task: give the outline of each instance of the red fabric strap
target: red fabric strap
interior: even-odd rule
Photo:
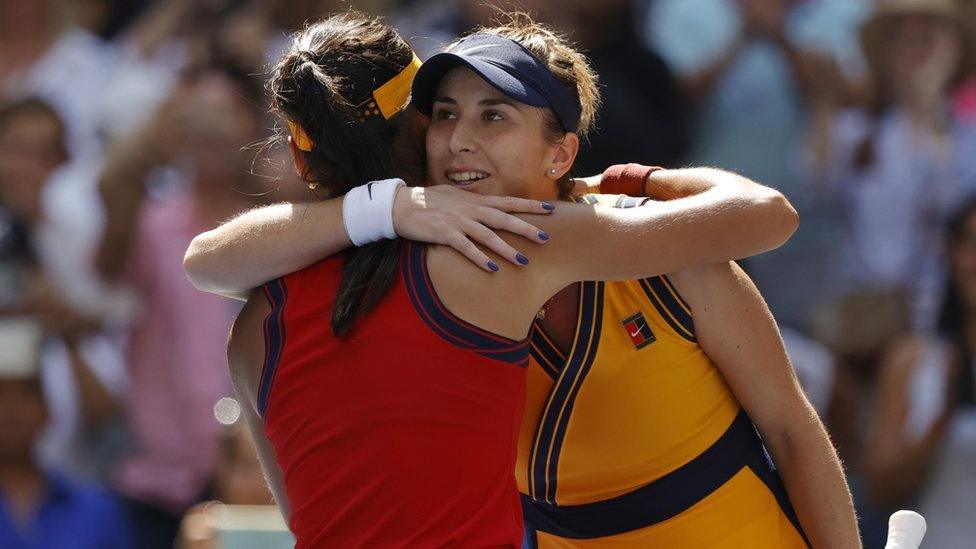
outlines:
[[[600,186],[600,194],[621,194],[629,196],[646,196],[646,182],[651,173],[663,168],[646,166],[634,163],[609,166],[602,175]]]

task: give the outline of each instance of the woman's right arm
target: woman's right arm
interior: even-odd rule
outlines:
[[[686,268],[744,258],[773,249],[783,244],[798,226],[798,215],[781,193],[730,172],[707,167],[675,170],[657,170],[652,177],[661,194],[685,195],[685,197],[663,202],[651,202],[642,207],[622,209],[580,205],[563,205],[549,218],[539,219],[539,226],[554,235],[551,243],[535,252],[546,264],[545,280],[558,288],[577,280],[626,280],[673,272]]]
[[[199,290],[245,300],[249,290],[268,281],[298,270],[351,246],[342,220],[342,198],[306,204],[276,204],[248,211],[220,226],[194,237],[185,255],[184,266],[190,280]],[[510,231],[542,244],[546,239],[535,226],[505,212],[545,214],[550,212],[542,202],[515,198],[482,196],[445,186],[425,188],[402,188],[398,190],[393,212],[394,227],[398,235],[414,240],[447,245],[456,249],[482,268],[486,268],[488,257],[473,242],[479,243],[517,265],[519,252],[495,234],[494,230]]]

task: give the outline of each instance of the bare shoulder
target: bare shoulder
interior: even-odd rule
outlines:
[[[511,266],[488,250],[484,250],[500,267],[499,272],[489,273],[472,264],[458,252],[445,246],[431,245],[428,249],[428,267],[434,288],[440,300],[454,315],[467,322],[486,330],[518,341],[525,336],[537,311],[551,294],[540,280],[545,274],[541,264],[530,263],[523,267]],[[518,246],[526,247],[527,240],[519,240]],[[502,238],[521,239],[507,235]]]
[[[714,292],[719,291],[734,292],[743,290],[751,284],[751,280],[745,272],[734,262],[721,262],[677,271],[666,275],[680,295],[693,306],[701,302],[707,302],[711,298],[715,297]]]
[[[260,289],[255,289],[251,294],[235,321],[230,332],[228,344],[228,361],[232,380],[237,391],[251,400],[251,405],[255,404],[263,366],[265,350],[265,343],[263,335],[263,324],[272,307]]]

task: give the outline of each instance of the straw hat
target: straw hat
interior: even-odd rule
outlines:
[[[960,70],[964,71],[972,67],[973,53],[971,37],[964,24],[963,12],[956,0],[876,0],[874,11],[868,20],[862,25],[860,35],[862,48],[873,74],[878,75],[885,46],[884,39],[885,28],[893,17],[908,15],[928,15],[942,18],[954,24],[960,35],[962,43]]]

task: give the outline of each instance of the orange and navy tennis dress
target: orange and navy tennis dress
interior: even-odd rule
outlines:
[[[300,547],[518,547],[522,544],[523,520],[513,469],[524,396],[529,341],[514,341],[482,330],[452,315],[437,298],[426,269],[426,246],[408,242],[403,243],[398,280],[373,311],[358,320],[347,337],[338,340],[331,331],[330,320],[344,261],[338,255],[267,284],[263,289],[272,309],[265,321],[266,357],[257,405],[281,469],[292,514],[289,525]]]
[[[806,546],[805,539],[781,482],[753,424],[743,410],[718,369],[697,344],[691,311],[665,275],[646,279],[616,282],[584,282],[580,285],[576,333],[568,353],[563,353],[538,324],[533,329],[525,411],[520,438],[516,474],[523,500],[528,546],[549,548],[692,547],[765,548]],[[587,202],[622,207],[635,205],[641,201],[622,196],[588,196]]]

